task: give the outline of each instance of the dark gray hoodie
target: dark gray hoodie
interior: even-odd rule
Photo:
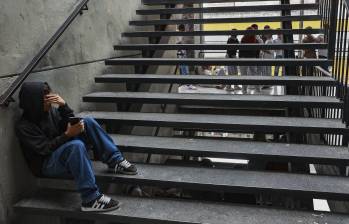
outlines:
[[[21,145],[25,157],[31,169],[36,176],[41,176],[41,172],[43,163],[46,158],[59,147],[70,140],[64,133],[68,123],[69,118],[74,116],[73,110],[72,110],[66,105],[62,106],[57,109],[52,107],[48,112],[44,112],[44,88],[49,84],[42,82],[27,82],[23,84],[19,94],[20,106],[23,111],[22,117],[21,118],[16,125],[16,133]]]

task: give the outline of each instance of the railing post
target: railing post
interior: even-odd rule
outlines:
[[[338,10],[339,0],[332,0],[331,3],[330,21],[329,28],[329,35],[328,39],[329,43],[328,48],[328,59],[332,61],[332,67],[333,65],[333,64],[335,56],[336,36],[337,28],[337,22]]]

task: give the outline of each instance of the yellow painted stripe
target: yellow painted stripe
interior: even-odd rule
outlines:
[[[254,23],[224,23],[220,24],[204,24],[203,26],[203,30],[205,31],[224,30],[230,30],[234,28],[238,30],[244,30],[248,27]],[[276,29],[281,28],[281,23],[279,22],[262,22],[258,23],[255,23],[262,29],[265,25],[269,25],[272,29]],[[320,27],[320,22],[318,21],[304,21],[303,23],[303,27],[311,26],[315,29],[319,29]],[[296,21],[295,20],[292,24],[293,29],[299,29],[300,27],[300,23]]]

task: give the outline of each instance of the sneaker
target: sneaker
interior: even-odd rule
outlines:
[[[270,89],[272,87],[268,85],[266,85],[261,88],[263,89]]]
[[[109,168],[109,171],[116,174],[120,174],[135,175],[137,174],[137,170],[136,166],[132,164],[125,159],[124,160],[116,164],[115,167],[113,167]]]
[[[120,203],[117,201],[107,196],[103,195],[100,196],[100,197],[95,200],[88,203],[83,203],[81,207],[81,210],[85,212],[105,212],[115,210],[119,208],[120,207]]]
[[[242,90],[242,88],[238,85],[234,85],[234,90]]]
[[[193,90],[197,90],[197,88],[193,85],[188,85],[188,89]]]
[[[234,91],[234,87],[233,89],[230,85],[227,85],[225,88],[226,91]]]

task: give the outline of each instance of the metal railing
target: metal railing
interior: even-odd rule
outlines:
[[[87,10],[87,4],[90,0],[81,0],[74,10],[66,20],[42,48],[35,56],[20,74],[17,78],[9,87],[0,97],[0,106],[8,106],[10,102],[14,101],[12,97],[15,92],[19,89],[22,84],[28,77],[39,63],[42,59],[53,46],[65,31],[71,24],[77,16],[82,14],[83,10]]]
[[[332,67],[332,71],[330,73],[328,68],[320,67],[315,67],[313,71],[313,76],[329,76],[335,79],[337,82],[335,86],[317,87],[313,87],[307,90],[307,95],[336,97],[344,103],[343,109],[325,108],[327,109],[314,109],[310,110],[310,117],[333,119],[341,119],[346,126],[349,127],[349,101],[348,80],[349,76],[348,55],[349,44],[348,40],[349,0],[319,0],[319,12],[322,16],[321,27],[325,32],[325,42],[328,42],[328,58]],[[348,137],[344,135],[325,134],[327,135],[323,135],[326,144],[331,145],[348,145]]]

